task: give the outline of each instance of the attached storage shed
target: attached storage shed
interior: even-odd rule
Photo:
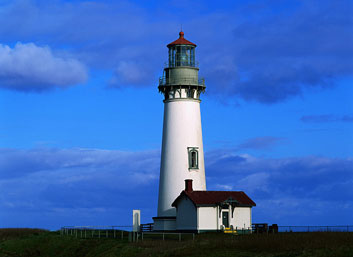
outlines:
[[[235,230],[251,229],[252,222],[251,219],[251,208],[256,205],[244,192],[240,191],[193,191],[192,186],[192,180],[185,180],[185,188],[172,204],[172,206],[176,208],[176,229],[180,231],[196,231],[200,232],[207,231],[215,231],[227,228],[231,228]]]

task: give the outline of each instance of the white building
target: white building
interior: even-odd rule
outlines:
[[[206,191],[206,185],[200,109],[200,96],[205,90],[204,80],[198,77],[198,68],[195,59],[195,51],[196,45],[184,38],[184,33],[180,31],[178,39],[167,45],[169,52],[168,66],[164,69],[163,76],[159,82],[159,90],[164,96],[164,118],[159,187],[158,210],[157,217],[154,217],[154,231],[188,230],[219,230],[221,226],[239,228],[251,228],[251,207],[256,205],[244,192],[220,191]],[[196,191],[184,190],[184,181],[189,181],[189,186]]]
[[[172,206],[176,208],[176,229],[179,231],[195,231],[199,232],[210,231],[215,231],[222,230],[226,228],[230,228],[234,230],[250,230],[252,225],[251,216],[252,207],[257,205],[242,191],[194,191],[192,187],[192,180],[185,180],[185,188],[172,204]]]

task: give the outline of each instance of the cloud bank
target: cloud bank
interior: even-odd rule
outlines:
[[[156,215],[157,204],[160,152],[156,151],[132,152],[92,149],[33,149],[29,150],[11,149],[0,149],[0,185],[2,189],[0,200],[2,226],[33,226],[49,228],[57,228],[64,225],[129,225],[131,221],[131,209],[142,209],[142,222],[151,222],[151,217]],[[206,153],[206,173],[208,190],[243,190],[257,203],[257,207],[253,210],[254,222],[278,223],[282,225],[335,225],[348,224],[351,220],[351,214],[353,210],[353,159],[319,157],[314,156],[274,159],[261,158],[243,154],[238,154],[220,151]]]
[[[230,53],[233,57],[233,69],[217,69],[218,76],[230,77],[229,71],[233,73],[232,79],[223,84],[224,91],[247,101],[255,101],[267,104],[279,102],[304,93],[306,89],[314,88],[323,89],[335,87],[338,79],[353,76],[353,35],[351,29],[353,25],[352,13],[353,5],[351,1],[306,1],[302,2],[296,1],[288,1],[285,5],[279,1],[274,1],[269,6],[262,1],[258,1],[244,10],[249,17],[253,17],[234,26],[234,38],[231,45]],[[216,82],[217,77],[215,75],[211,78]]]
[[[205,76],[210,96],[225,98],[232,102],[240,99],[246,101],[254,101],[266,104],[278,103],[302,94],[313,88],[320,90],[336,87],[339,80],[353,75],[353,37],[351,31],[353,24],[351,16],[352,2],[348,0],[338,1],[323,0],[319,1],[259,1],[227,4],[227,8],[221,8],[216,11],[204,8],[202,2],[194,3],[199,7],[191,12],[189,5],[180,5],[164,2],[159,3],[164,12],[162,16],[160,9],[126,1],[117,3],[109,1],[74,2],[20,1],[16,1],[4,5],[1,17],[0,39],[5,41],[18,40],[40,42],[51,45],[68,45],[79,59],[93,69],[109,69],[113,74],[109,82],[111,87],[119,88],[127,86],[137,87],[150,86],[158,82],[156,74],[162,74],[162,67],[167,57],[166,44],[176,39],[180,23],[181,13],[187,38],[199,45],[197,54],[201,67],[201,74]],[[76,83],[83,80],[83,75],[78,78],[61,80]],[[17,24],[23,24],[16,30],[11,29]],[[33,80],[48,81],[40,76]],[[57,82],[62,86],[68,82]],[[10,88],[22,88],[18,85]]]
[[[105,225],[109,224],[130,225],[130,211],[134,208],[144,208],[146,214],[150,208],[149,203],[156,201],[159,170],[159,151],[133,152],[127,152],[110,150],[88,149],[35,149],[29,150],[7,149],[0,149],[0,186],[3,190],[0,199],[0,204],[2,211],[0,215],[4,221],[1,226],[34,226],[56,228],[64,225],[77,224],[92,224]],[[39,221],[41,215],[46,222]]]
[[[304,225],[317,225],[324,224],[337,225],[350,222],[350,213],[353,208],[353,162],[352,158],[343,159],[312,156],[292,158],[270,159],[257,158],[249,155],[238,155],[230,153],[216,154],[210,152],[206,162],[209,190],[210,186],[223,190],[224,186],[233,190],[243,190],[251,196],[257,204],[254,214],[254,220],[267,222],[280,223],[285,226],[294,223]]]
[[[26,44],[18,43],[12,48],[7,45],[0,44],[0,88],[3,88],[20,91],[34,91],[39,92],[49,90],[55,88],[63,88],[85,82],[87,78],[87,72],[85,66],[75,59],[58,57],[54,55],[49,47],[41,47],[31,43]]]

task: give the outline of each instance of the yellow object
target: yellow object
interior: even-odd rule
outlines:
[[[224,233],[228,233],[237,234],[237,231],[235,230],[230,229],[232,228],[225,228],[224,231]]]

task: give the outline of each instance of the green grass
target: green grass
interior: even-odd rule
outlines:
[[[63,257],[98,256],[122,256],[126,257],[135,256],[145,257],[150,256],[189,256],[202,257],[215,256],[219,257],[228,256],[237,256],[241,257],[254,256],[282,257],[287,256],[340,256],[344,257],[349,256],[353,256],[353,233],[341,232],[283,233],[267,235],[245,235],[237,236],[213,233],[197,235],[194,242],[190,239],[179,242],[177,237],[168,237],[163,241],[155,237],[151,238],[145,238],[144,242],[130,243],[126,240],[108,238],[94,239],[81,239],[70,236],[60,236],[59,233],[36,229],[0,229],[0,256],[32,257],[37,256]]]

